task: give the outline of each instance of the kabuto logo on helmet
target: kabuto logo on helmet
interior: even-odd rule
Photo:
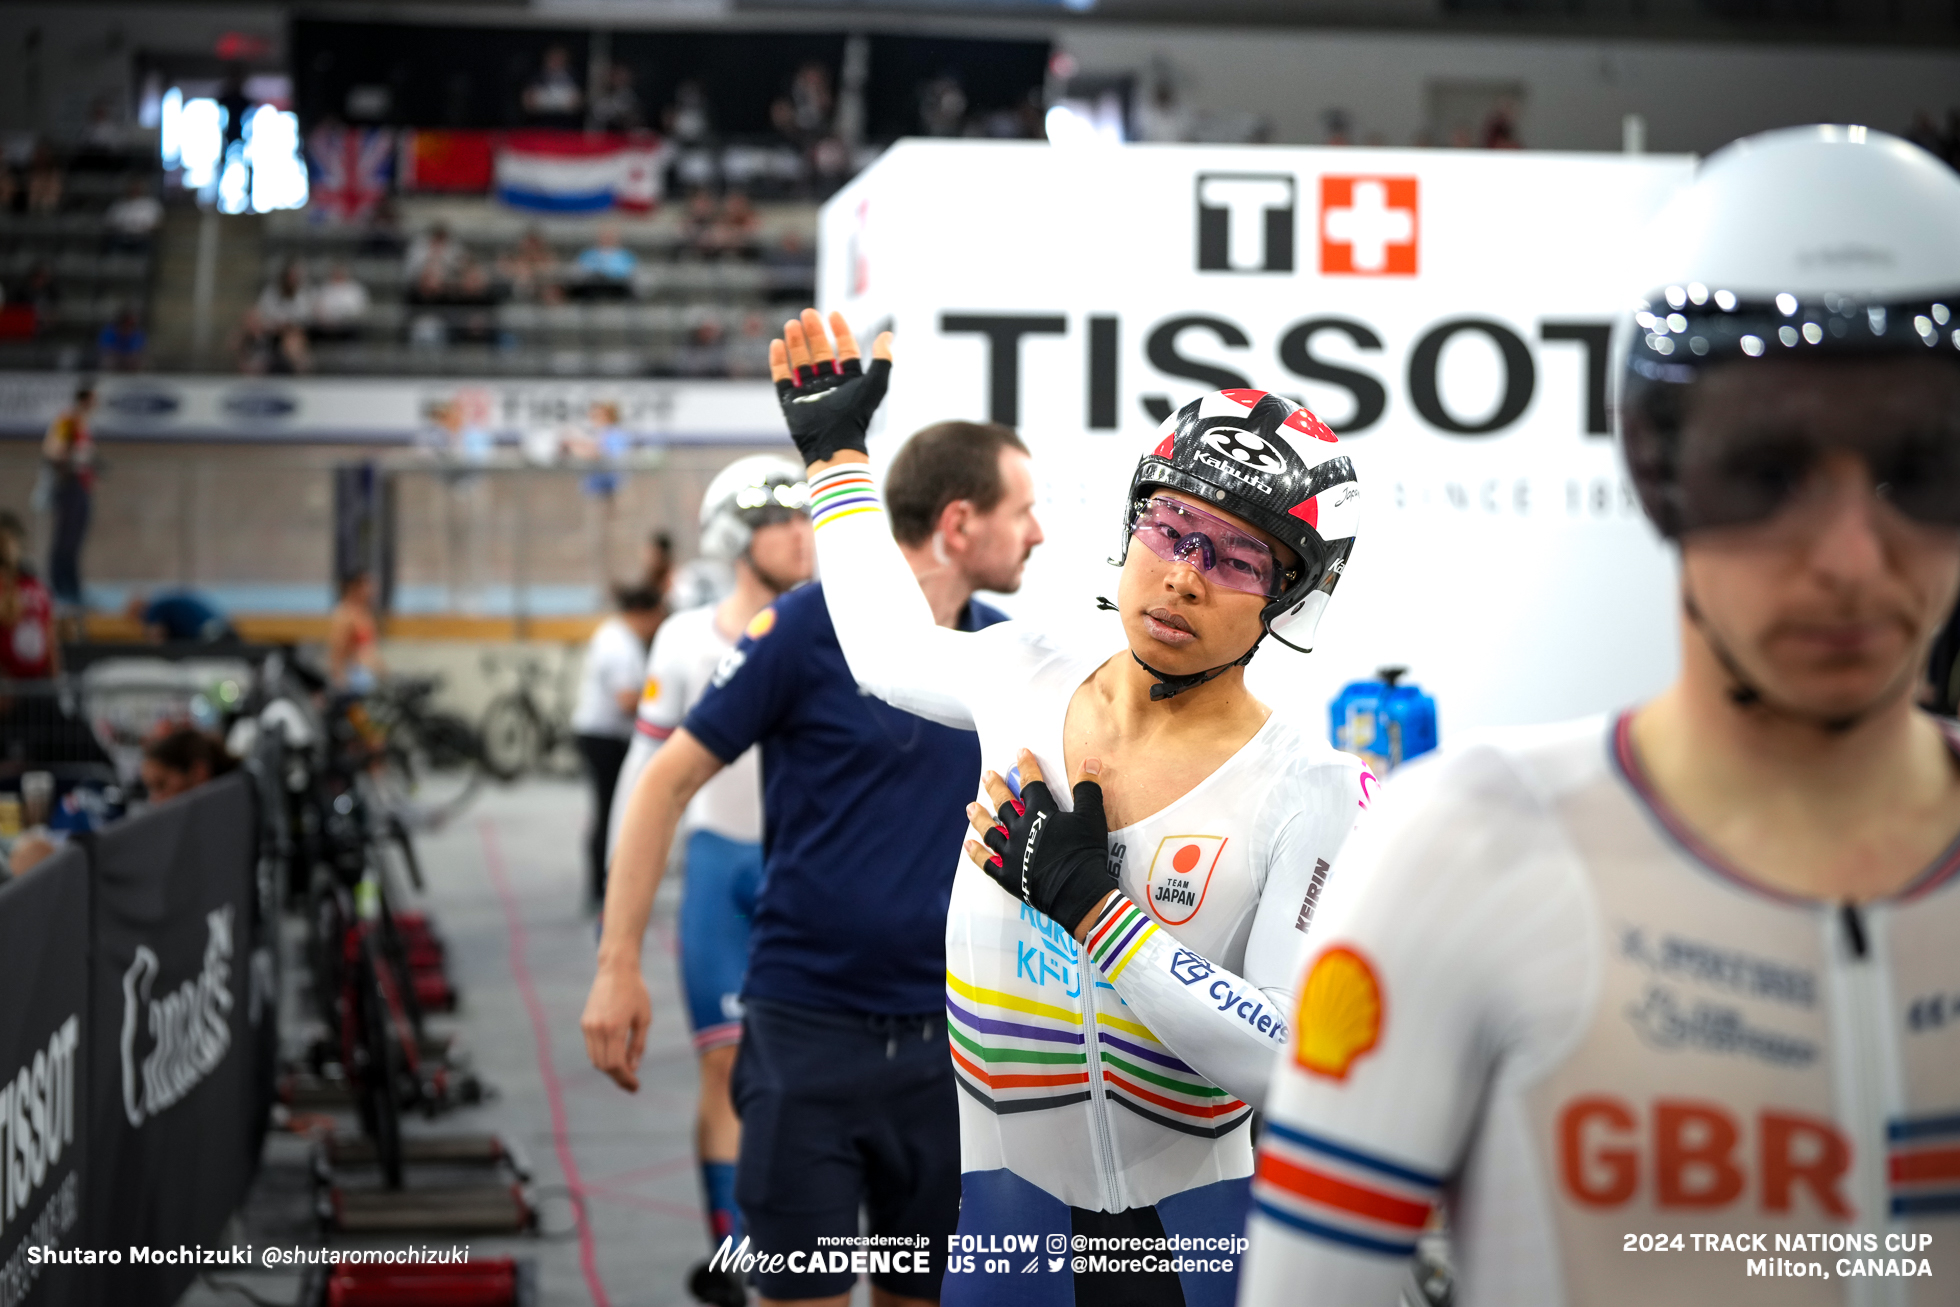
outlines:
[[[1169,488],[1197,497],[1269,534],[1294,555],[1277,594],[1262,612],[1263,629],[1296,650],[1309,651],[1318,621],[1351,552],[1359,514],[1359,488],[1352,462],[1339,451],[1336,436],[1311,412],[1277,394],[1251,389],[1231,389],[1203,395],[1171,414],[1160,427],[1154,447],[1137,464],[1124,523],[1124,552],[1139,510],[1153,488]]]

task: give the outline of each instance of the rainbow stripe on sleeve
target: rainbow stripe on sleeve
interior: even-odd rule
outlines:
[[[813,526],[819,530],[834,521],[864,513],[882,514],[884,510],[876,485],[866,465],[852,464],[832,469],[813,480],[810,485],[810,501]]]
[[[1089,957],[1113,984],[1148,939],[1160,928],[1124,894],[1118,894],[1112,897],[1087,939],[1086,946]]]

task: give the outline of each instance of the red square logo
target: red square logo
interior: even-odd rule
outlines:
[[[1418,186],[1416,177],[1354,176],[1322,176],[1320,186],[1319,249],[1322,274],[1373,276],[1412,276],[1418,270]]]

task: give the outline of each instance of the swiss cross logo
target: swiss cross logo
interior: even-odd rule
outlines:
[[[1322,176],[1320,190],[1320,271],[1324,274],[1384,276],[1411,276],[1418,271],[1418,183],[1415,177]]]

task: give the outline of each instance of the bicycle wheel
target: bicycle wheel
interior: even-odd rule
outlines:
[[[359,1112],[364,1129],[372,1141],[385,1185],[390,1191],[403,1188],[400,1086],[402,1058],[377,976],[377,963],[370,939],[364,940],[356,976],[355,1003],[360,1024],[355,1068]]]
[[[424,715],[416,723],[416,732],[432,765],[440,769],[455,769],[478,765],[482,762],[483,744],[476,727],[454,714],[437,712]]]
[[[513,780],[536,766],[544,741],[545,729],[532,705],[521,695],[506,694],[492,701],[485,712],[480,734],[484,765],[494,777],[506,781]]]
[[[379,809],[409,830],[437,829],[462,812],[474,798],[483,777],[478,767],[444,770],[435,768],[417,751],[390,744],[384,752],[383,765],[372,773],[374,796]]]

